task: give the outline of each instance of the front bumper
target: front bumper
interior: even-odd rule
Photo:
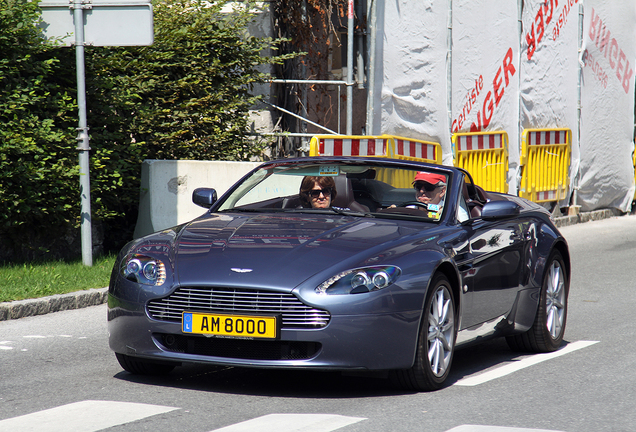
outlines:
[[[209,337],[183,333],[179,323],[154,320],[147,315],[143,304],[126,302],[116,298],[110,293],[109,299],[108,323],[110,348],[115,352],[154,360],[268,368],[299,368],[341,370],[360,369],[371,370],[402,369],[411,367],[414,361],[421,311],[416,311],[376,314],[344,315],[332,315],[328,325],[319,329],[281,330],[280,339],[272,341]]]

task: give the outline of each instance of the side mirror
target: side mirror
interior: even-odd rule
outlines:
[[[490,201],[483,206],[481,216],[482,220],[491,221],[502,219],[515,217],[519,215],[520,211],[520,207],[517,203],[510,201]]]
[[[215,189],[211,188],[197,188],[193,191],[192,198],[193,203],[199,206],[209,209],[217,200],[217,193]]]

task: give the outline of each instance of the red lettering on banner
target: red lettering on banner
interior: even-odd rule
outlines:
[[[486,96],[484,100],[483,109],[482,114],[483,112],[483,123],[482,127],[486,129],[489,125],[494,111],[493,102],[490,98],[491,98],[491,92],[489,91]]]
[[[555,7],[558,7],[558,0],[554,0],[548,1],[546,0],[546,1],[543,6],[544,10],[544,16],[546,16],[545,26],[546,25],[551,24],[550,23],[552,19],[553,13]],[[549,9],[549,15],[546,15],[548,11]]]
[[[565,26],[567,22],[567,18],[571,10],[573,5],[579,1],[577,0],[566,0],[563,8],[559,16],[555,21],[554,28],[552,32],[553,36],[553,40],[557,41],[556,40],[560,33],[560,29]],[[556,3],[555,6],[559,6]]]
[[[534,23],[533,23],[531,28],[531,32],[527,33],[526,36],[526,43],[528,44],[527,53],[527,57],[530,61],[536,49],[536,45],[534,35]]]
[[[477,100],[477,97],[483,89],[483,77],[481,74],[478,79],[475,80],[475,84],[473,88],[466,94],[465,98],[465,102],[461,112],[457,118],[453,120],[452,125],[452,130],[454,134],[463,128],[463,124],[467,117],[470,113]]]
[[[631,81],[632,77],[634,74],[634,70],[629,68],[629,61],[627,60],[625,71],[626,71],[624,75],[623,74],[623,79],[622,84],[625,91],[627,93],[629,92],[629,88]]]
[[[537,29],[536,43],[539,44],[541,41],[543,37],[544,33],[544,25],[543,8],[539,7],[539,9],[536,16],[533,24],[535,24]]]
[[[594,75],[600,82],[603,87],[607,88],[608,77],[601,66],[599,64],[593,57],[588,50],[585,50],[582,57],[584,65],[587,67],[590,67]]]
[[[560,33],[560,29],[567,23],[567,18],[573,5],[580,0],[566,0],[561,11],[557,19],[554,15],[555,10],[559,7],[559,0],[545,0],[539,7],[534,18],[530,24],[529,29],[525,36],[527,47],[527,59],[531,60],[539,44],[542,40],[545,33],[549,33],[548,26],[553,22],[552,39],[556,40]]]
[[[530,31],[526,35],[526,41],[528,45],[527,52],[527,56],[528,60],[531,60],[533,55],[536,50],[538,44],[540,43],[544,36],[546,27],[551,23],[555,7],[558,7],[558,0],[546,0],[540,6],[530,27]],[[576,0],[568,0],[572,2]]]
[[[621,49],[618,61],[618,65],[616,71],[616,75],[619,80],[624,88],[626,92],[628,92],[629,86],[629,82],[633,73],[633,69],[629,70],[629,61],[624,53]],[[621,73],[624,75],[621,78]],[[623,60],[625,63],[623,67]]]
[[[601,33],[600,33],[597,45],[598,46],[600,51],[604,54],[605,58],[606,56],[607,58],[608,48],[610,45],[610,40],[611,32],[607,29],[603,28]]]
[[[497,71],[497,72],[494,79],[493,80],[493,84],[495,100],[496,106],[498,106],[500,101],[503,96],[504,92],[504,88],[501,87],[502,83],[502,79],[500,76],[501,70],[501,66]]]
[[[626,60],[626,57],[623,51],[621,49],[620,55],[618,59],[618,66],[616,69],[616,75],[620,82],[622,80],[621,77],[621,73],[623,69],[623,60]],[[627,65],[629,64],[627,61]]]
[[[612,69],[616,68],[616,64],[615,59],[617,58],[618,52],[618,44],[617,44],[615,39],[612,39],[609,50],[609,55],[608,59],[611,67],[612,67]]]
[[[593,9],[592,7],[590,22],[590,27],[588,33],[590,40],[595,41],[597,38],[596,32],[597,24],[600,19],[595,13],[594,7]]]
[[[507,51],[501,65],[498,69],[493,80],[493,90],[488,92],[485,97],[481,110],[477,115],[477,123],[473,122],[470,128],[470,132],[477,132],[488,127],[491,121],[495,109],[498,105],[505,92],[505,88],[510,84],[510,77],[514,76],[516,70],[513,64],[513,52],[511,46]],[[501,76],[503,72],[503,79]]]
[[[620,46],[618,41],[612,37],[609,28],[606,27],[601,18],[592,7],[590,21],[590,27],[588,31],[588,35],[591,41],[594,42],[599,51],[604,57],[608,59],[609,64],[612,69],[616,69],[616,77],[626,93],[628,93],[631,79],[634,74],[633,68],[630,68],[630,64],[624,51]],[[585,56],[589,58],[589,52],[586,51]],[[598,77],[598,73],[595,70],[595,73]],[[589,64],[586,60],[585,65]]]

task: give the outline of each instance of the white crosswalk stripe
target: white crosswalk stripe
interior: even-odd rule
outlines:
[[[212,431],[210,432],[252,432],[256,431],[261,432],[330,432],[366,419],[362,418],[337,415],[321,414],[270,414]]]
[[[597,341],[577,341],[566,345],[566,346],[554,352],[534,355],[515,362],[498,367],[489,371],[468,376],[456,382],[454,386],[475,386],[513,373],[520,370],[534,365],[590,346],[599,342]]]
[[[77,432],[93,432],[152,416],[169,412],[179,408],[172,407],[135,403],[108,401],[87,400],[66,405],[0,421],[0,432],[66,432],[70,431]]]
[[[491,426],[477,425],[464,425],[453,428],[445,432],[562,432],[562,431],[539,429],[516,428],[510,427]]]
[[[87,400],[0,421],[0,432],[68,432],[94,432],[180,409],[181,408],[138,403],[110,401]],[[327,414],[270,414],[210,431],[210,432],[331,432],[368,419],[361,417],[355,417]],[[562,432],[554,430],[478,425],[460,425],[445,432]]]
[[[69,432],[94,432],[176,410],[181,408],[146,404],[110,401],[87,400],[66,405],[0,421],[0,432]],[[210,432],[330,432],[366,419],[364,418],[325,414],[270,414],[218,429]]]

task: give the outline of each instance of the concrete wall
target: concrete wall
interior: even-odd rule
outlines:
[[[215,188],[219,197],[248,172],[258,166],[260,162],[193,161],[159,160],[145,160],[142,165],[140,198],[138,218],[134,234],[135,238],[187,222],[205,213],[205,209],[192,203],[192,192],[199,187],[208,187]]]

